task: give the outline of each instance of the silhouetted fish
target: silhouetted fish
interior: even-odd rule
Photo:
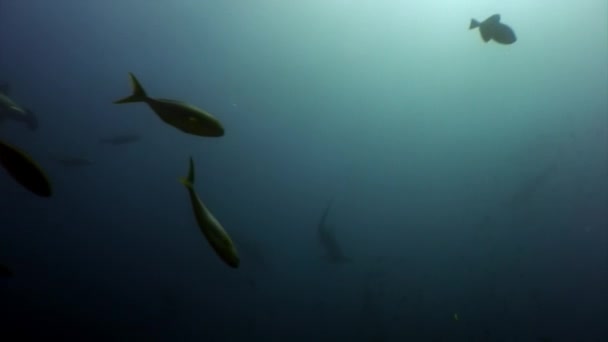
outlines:
[[[329,201],[329,202],[322,215],[317,228],[317,234],[319,241],[321,245],[325,250],[326,254],[325,256],[328,261],[335,263],[340,263],[353,261],[349,257],[345,256],[345,255],[335,236],[333,228],[326,223],[328,214],[330,210],[333,203],[333,199]]]
[[[42,197],[49,197],[52,195],[52,191],[49,179],[39,165],[28,155],[19,149],[4,142],[0,141],[0,164],[9,174],[13,179],[31,192]]]
[[[508,26],[500,22],[500,14],[494,14],[481,23],[475,19],[471,19],[470,25],[469,29],[473,29],[479,27],[480,32],[482,38],[484,42],[488,42],[489,40],[493,40],[499,43],[504,44],[512,44],[517,40],[515,35],[512,29]]]
[[[194,182],[195,178],[194,163],[192,157],[190,157],[188,175],[179,179],[181,183],[185,186],[188,192],[196,221],[201,231],[217,255],[228,265],[233,268],[238,268],[240,263],[240,258],[234,243],[229,235],[218,220],[214,216],[200,199],[194,189]]]
[[[149,97],[140,83],[133,73],[129,73],[131,83],[132,95],[113,102],[119,104],[141,102],[148,104],[153,111],[166,123],[186,133],[200,136],[211,137],[220,137],[224,135],[224,128],[217,118],[205,111],[192,105],[179,101],[169,99],[153,98]]]
[[[135,134],[125,134],[123,135],[118,135],[108,138],[101,138],[99,142],[114,145],[122,145],[136,142],[142,139],[141,138],[140,136]]]

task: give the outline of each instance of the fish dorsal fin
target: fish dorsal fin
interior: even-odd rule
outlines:
[[[500,22],[500,14],[495,14],[486,19],[486,22],[491,23],[496,23]]]
[[[8,94],[10,91],[10,86],[7,84],[0,84],[0,92],[8,95]]]

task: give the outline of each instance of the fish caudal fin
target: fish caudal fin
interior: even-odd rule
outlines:
[[[142,102],[147,101],[148,97],[145,91],[133,73],[129,73],[132,91],[132,93],[130,96],[114,101],[115,104],[131,103],[136,102]]]
[[[474,19],[471,19],[471,20],[470,24],[469,29],[473,29],[478,27],[480,26],[480,22]]]
[[[189,188],[193,187],[194,183],[194,163],[192,157],[190,157],[189,165],[189,169],[187,177],[183,177],[178,180],[185,186]]]

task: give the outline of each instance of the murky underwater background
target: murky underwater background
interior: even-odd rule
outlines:
[[[10,83],[11,96],[37,113],[39,130],[8,120],[0,122],[0,138],[27,150],[49,173],[55,193],[51,199],[34,197],[0,171],[0,261],[13,269],[15,276],[0,279],[0,341],[52,339],[94,341],[608,341],[608,3],[604,0],[473,1],[222,0],[0,0],[0,83]],[[111,102],[130,94],[128,72],[134,72],[151,96],[183,100],[212,112],[226,128],[225,137],[207,138],[188,135],[162,122],[145,104],[116,105]],[[186,191],[177,178],[185,176],[190,155],[196,160],[196,191],[233,238],[241,256],[241,267],[232,270],[219,260],[197,228]],[[467,30],[472,17],[481,21],[495,13],[516,32],[517,40],[512,46],[482,41],[478,30]],[[320,218],[331,197],[334,203],[326,218],[350,262],[330,263],[317,233]],[[116,146],[99,140],[121,134],[137,135],[135,142]],[[59,163],[72,157],[87,163]]]

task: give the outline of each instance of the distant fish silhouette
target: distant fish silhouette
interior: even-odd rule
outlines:
[[[328,215],[333,203],[333,199],[331,199],[323,212],[317,227],[317,236],[320,243],[323,248],[324,248],[326,253],[325,258],[329,261],[333,263],[340,263],[349,262],[353,260],[345,255],[335,236],[334,228],[327,224],[327,219]]]
[[[112,137],[106,138],[102,138],[98,141],[101,143],[113,145],[123,145],[133,143],[138,141],[142,139],[140,136],[136,134],[125,134],[121,135],[117,135]]]
[[[8,278],[13,276],[14,275],[12,271],[9,268],[2,264],[0,264],[0,277],[3,278]]]
[[[60,164],[66,167],[80,167],[89,166],[93,164],[93,162],[85,158],[81,157],[66,156],[64,157],[54,157],[53,159]]]
[[[484,42],[488,42],[489,40],[493,40],[499,43],[504,44],[510,44],[514,43],[517,39],[512,29],[508,26],[500,22],[500,14],[494,14],[482,22],[472,19],[471,20],[469,29],[479,28],[482,38]]]

